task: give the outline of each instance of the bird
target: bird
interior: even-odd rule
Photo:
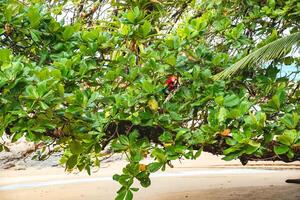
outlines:
[[[166,81],[164,85],[163,93],[166,95],[168,95],[177,88],[178,88],[179,84],[179,82],[178,77],[174,75],[170,75]]]

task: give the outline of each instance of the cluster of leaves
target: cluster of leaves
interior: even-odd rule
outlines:
[[[182,158],[195,159],[204,151],[225,155],[224,160],[240,159],[245,164],[250,160],[282,160],[288,162],[300,159],[300,105],[299,72],[300,59],[294,54],[287,54],[290,50],[273,61],[254,67],[245,68],[227,80],[214,80],[213,77],[242,58],[250,52],[290,33],[299,32],[300,6],[297,0],[276,1],[272,0],[264,1],[245,0],[240,2],[215,0],[211,1],[121,1],[101,2],[55,1],[53,4],[35,0],[22,3],[16,0],[1,0],[0,7],[0,136],[5,132],[15,142],[22,136],[31,141],[59,145],[64,152],[61,162],[70,170],[74,169],[91,171],[91,166],[100,166],[100,160],[107,155],[105,149],[110,149],[114,153],[125,153],[129,163],[123,170],[122,174],[112,177],[122,185],[116,199],[132,199],[132,192],[137,191],[132,185],[135,179],[144,187],[150,186],[150,174],[160,169],[164,170],[174,160]],[[180,87],[168,96],[163,93],[164,83],[170,74],[179,77]],[[280,67],[292,64],[296,70],[286,75],[281,74]],[[61,16],[73,8],[72,19],[68,22]],[[148,154],[155,161],[147,165],[142,162]],[[101,15],[106,9],[104,2],[110,6],[105,15]],[[0,144],[0,150],[7,149],[5,144]]]

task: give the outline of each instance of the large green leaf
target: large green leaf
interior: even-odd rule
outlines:
[[[72,155],[67,161],[66,165],[68,169],[73,169],[76,165],[78,161],[77,158],[78,160],[78,156],[76,155]]]
[[[240,100],[238,96],[234,94],[226,96],[225,96],[224,100],[223,105],[229,107],[233,107],[239,104],[240,102]]]
[[[35,28],[40,24],[41,18],[40,12],[38,8],[33,6],[31,6],[28,10],[28,11],[27,15],[30,22],[32,28]]]
[[[287,113],[281,120],[281,121],[287,128],[292,129],[296,128],[297,124],[298,126],[299,119],[299,115],[296,113],[291,114]]]
[[[9,62],[10,60],[11,53],[12,53],[10,49],[4,48],[5,49],[0,49],[0,56],[1,60],[0,61],[0,65],[4,63]]]
[[[278,155],[284,154],[288,152],[289,151],[289,147],[284,145],[279,145],[281,146],[274,146],[274,152]]]
[[[271,60],[278,59],[290,52],[293,46],[297,44],[300,40],[300,32],[297,32],[285,37],[281,38],[270,43],[258,49],[244,57],[234,64],[228,68],[221,72],[213,76],[213,80],[218,80],[227,78],[231,76],[235,73],[242,70],[247,67],[250,66],[258,66],[263,63]]]
[[[281,143],[285,145],[289,146],[297,142],[300,138],[300,133],[295,130],[285,130],[283,134],[279,136],[278,136],[277,140]]]
[[[156,172],[157,171],[161,168],[163,164],[159,162],[152,162],[154,163],[150,163],[147,168],[148,168],[148,170],[152,173]]]

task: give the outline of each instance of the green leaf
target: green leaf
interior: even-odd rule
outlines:
[[[99,32],[97,30],[94,30],[90,31],[83,31],[82,34],[82,39],[87,42],[91,42],[95,40],[99,36]]]
[[[10,2],[8,3],[7,3],[4,13],[3,13],[7,21],[10,22],[13,16],[17,15],[19,12],[20,5],[18,4],[16,3],[18,2],[13,3],[15,2]]]
[[[239,143],[243,143],[243,141],[244,141],[246,137],[242,132],[236,131],[232,131],[232,135],[233,139],[237,141]]]
[[[250,140],[248,143],[248,144],[244,150],[246,154],[252,154],[259,149],[261,145],[260,143],[253,140]]]
[[[114,174],[112,178],[114,179],[112,180],[119,181],[120,175],[116,174]]]
[[[151,23],[149,21],[145,21],[143,25],[141,26],[142,34],[145,38],[150,32],[151,30]]]
[[[129,140],[127,136],[123,135],[121,135],[121,137],[120,135],[118,139],[119,141],[122,145],[127,146],[129,145]]]
[[[259,148],[261,145],[259,142],[252,140],[251,140],[247,143],[250,145],[254,147],[255,147]]]
[[[72,155],[68,160],[66,164],[66,166],[68,169],[72,169],[76,166],[78,157],[77,155]]]
[[[15,132],[17,133],[14,133],[13,137],[11,139],[12,142],[15,142],[19,140],[23,135],[23,133],[19,132]],[[4,145],[4,147],[5,147],[5,146]]]
[[[290,65],[294,63],[295,59],[293,57],[289,56],[287,58],[286,56],[283,60],[284,64],[286,65]]]
[[[257,149],[259,148],[255,147],[249,145],[244,148],[243,149],[245,153],[249,155],[255,153],[253,152],[257,151]]]
[[[27,95],[33,99],[35,99],[39,98],[38,91],[37,93],[37,88],[35,86],[31,85],[29,85],[26,89],[26,91]]]
[[[127,190],[121,190],[123,191],[119,192],[115,199],[116,200],[124,200],[125,197],[127,193]]]
[[[78,24],[74,24],[76,25],[70,25],[65,27],[65,29],[62,34],[63,37],[65,41],[71,38],[75,32],[76,32],[80,29],[80,25]]]
[[[267,0],[268,4],[269,7],[274,8],[275,8],[276,2],[275,0]]]
[[[121,144],[117,142],[113,142],[111,145],[113,151],[117,152],[124,151],[128,149],[128,146]]]
[[[170,55],[164,59],[165,63],[170,64],[168,65],[175,66],[176,64],[176,57],[174,55]]]
[[[30,31],[31,37],[33,41],[38,42],[40,41],[40,37],[39,33],[40,35],[39,31],[37,31],[33,29],[31,30]]]
[[[218,121],[221,122],[225,121],[227,116],[228,111],[227,110],[226,108],[222,107],[221,107],[218,113]]]
[[[170,114],[171,118],[176,121],[178,121],[182,120],[182,116],[179,114],[175,112],[171,111]]]
[[[271,100],[271,102],[275,105],[277,109],[279,109],[281,104],[280,101],[279,96],[278,95],[274,95]]]
[[[286,145],[289,146],[297,142],[298,139],[299,141],[299,135],[296,130],[285,130],[283,134],[279,136],[278,136],[277,140],[281,143]]]
[[[231,33],[231,37],[235,39],[239,39],[242,35],[244,31],[244,25],[243,23],[239,23],[236,27],[232,29]]]
[[[38,102],[42,109],[45,110],[49,108],[49,107],[45,102],[41,101]]]
[[[284,145],[279,145],[281,146],[274,146],[274,152],[278,155],[284,154],[288,152],[289,151],[289,147]]]
[[[212,61],[213,64],[217,66],[224,65],[228,62],[229,57],[228,54],[222,53],[220,53],[216,55]]]
[[[145,171],[140,173],[139,173],[137,177],[136,177],[140,182],[140,183],[143,187],[147,187],[151,185],[151,181],[149,177],[149,173],[146,173]]]
[[[236,145],[231,147],[230,147],[224,150],[223,152],[226,156],[227,155],[240,150],[241,146],[242,145]]]
[[[212,97],[211,96],[207,96],[203,98],[201,98],[195,102],[190,105],[194,107],[196,106],[200,106],[212,99]]]
[[[258,112],[256,115],[257,121],[259,126],[262,127],[263,127],[267,118],[265,113],[263,112]]]
[[[10,49],[4,48],[5,49],[0,49],[0,59],[1,57],[0,62],[0,64],[6,63],[10,61],[10,57],[12,53]]]
[[[142,83],[142,88],[148,93],[152,93],[154,90],[154,84],[153,86],[150,80],[143,80]]]
[[[291,114],[287,113],[287,115],[286,113],[282,119],[281,117],[281,121],[287,128],[292,129],[296,128],[297,124],[298,126],[299,119],[299,115],[296,113]]]
[[[178,141],[183,138],[185,138],[183,136],[190,131],[189,129],[185,128],[181,128],[177,130],[177,132],[175,140],[177,141],[178,139]]]
[[[289,159],[293,159],[295,155],[293,151],[290,149],[287,154],[287,155]]]
[[[193,157],[193,159],[197,159],[202,153],[203,151],[203,147],[202,147],[198,150],[197,150]]]
[[[226,144],[230,145],[231,146],[238,144],[237,143],[237,141],[231,138],[226,138]]]
[[[222,96],[218,96],[215,98],[215,102],[220,106],[222,106],[224,102],[224,97]]]
[[[152,162],[154,163],[150,163],[147,168],[151,173],[153,173],[159,170],[163,165],[162,163],[158,162]]]
[[[216,20],[213,22],[213,26],[217,31],[221,31],[225,29],[227,29],[225,28],[231,24],[231,20],[230,19],[226,17],[227,18],[223,18],[220,20]]]
[[[240,102],[240,100],[238,96],[234,94],[230,95],[225,96],[223,105],[229,107],[233,107],[239,104]]]
[[[84,150],[82,145],[79,141],[73,140],[70,144],[70,149],[72,153],[76,155],[77,154],[81,154],[83,151]]]
[[[86,172],[87,170],[88,175],[91,175],[91,166],[90,165],[86,165],[85,168]]]
[[[167,132],[164,132],[163,134],[159,136],[159,140],[163,142],[172,142],[173,141],[173,137],[171,133]]]
[[[226,155],[226,156],[222,158],[222,160],[229,161],[236,159],[239,155],[240,154],[228,154],[230,155]]]
[[[132,188],[134,187],[130,188],[130,190],[135,192],[139,191],[139,188]]]
[[[137,5],[135,8],[134,6],[133,12],[136,18],[139,18],[142,13]]]
[[[166,157],[165,153],[162,149],[156,148],[152,151],[152,156],[158,159],[158,161],[162,163],[166,162]]]
[[[135,16],[133,11],[129,11],[126,15],[127,20],[133,24],[135,23]]]
[[[131,185],[130,183],[131,181],[130,180],[132,177],[126,174],[123,174],[119,176],[118,181],[119,183],[127,188]]]
[[[32,28],[35,28],[40,24],[41,18],[40,12],[38,8],[31,6],[28,10],[27,16],[28,16],[29,21]]]
[[[128,189],[125,200],[132,200],[133,198],[133,193],[129,190]]]

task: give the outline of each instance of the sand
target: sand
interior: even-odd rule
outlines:
[[[284,181],[289,178],[300,178],[300,163],[296,162],[287,164],[280,162],[252,162],[247,166],[241,166],[238,161],[226,162],[217,157],[205,154],[197,160],[193,161],[182,160],[184,161],[174,163],[175,168],[169,169],[164,172],[155,173],[152,177],[152,185],[148,188],[142,188],[134,195],[134,199],[141,200],[179,200],[183,199],[192,200],[238,200],[242,199],[257,200],[265,199],[276,200],[300,200],[300,185],[294,184],[288,184]],[[24,170],[0,170],[0,200],[16,200],[29,198],[31,200],[103,200],[114,199],[115,193],[119,186],[115,181],[111,180],[111,176],[116,173],[119,173],[126,162],[121,160],[105,165],[98,171],[89,176],[85,173],[65,173],[63,168],[31,168]],[[136,182],[134,186],[139,186]]]

